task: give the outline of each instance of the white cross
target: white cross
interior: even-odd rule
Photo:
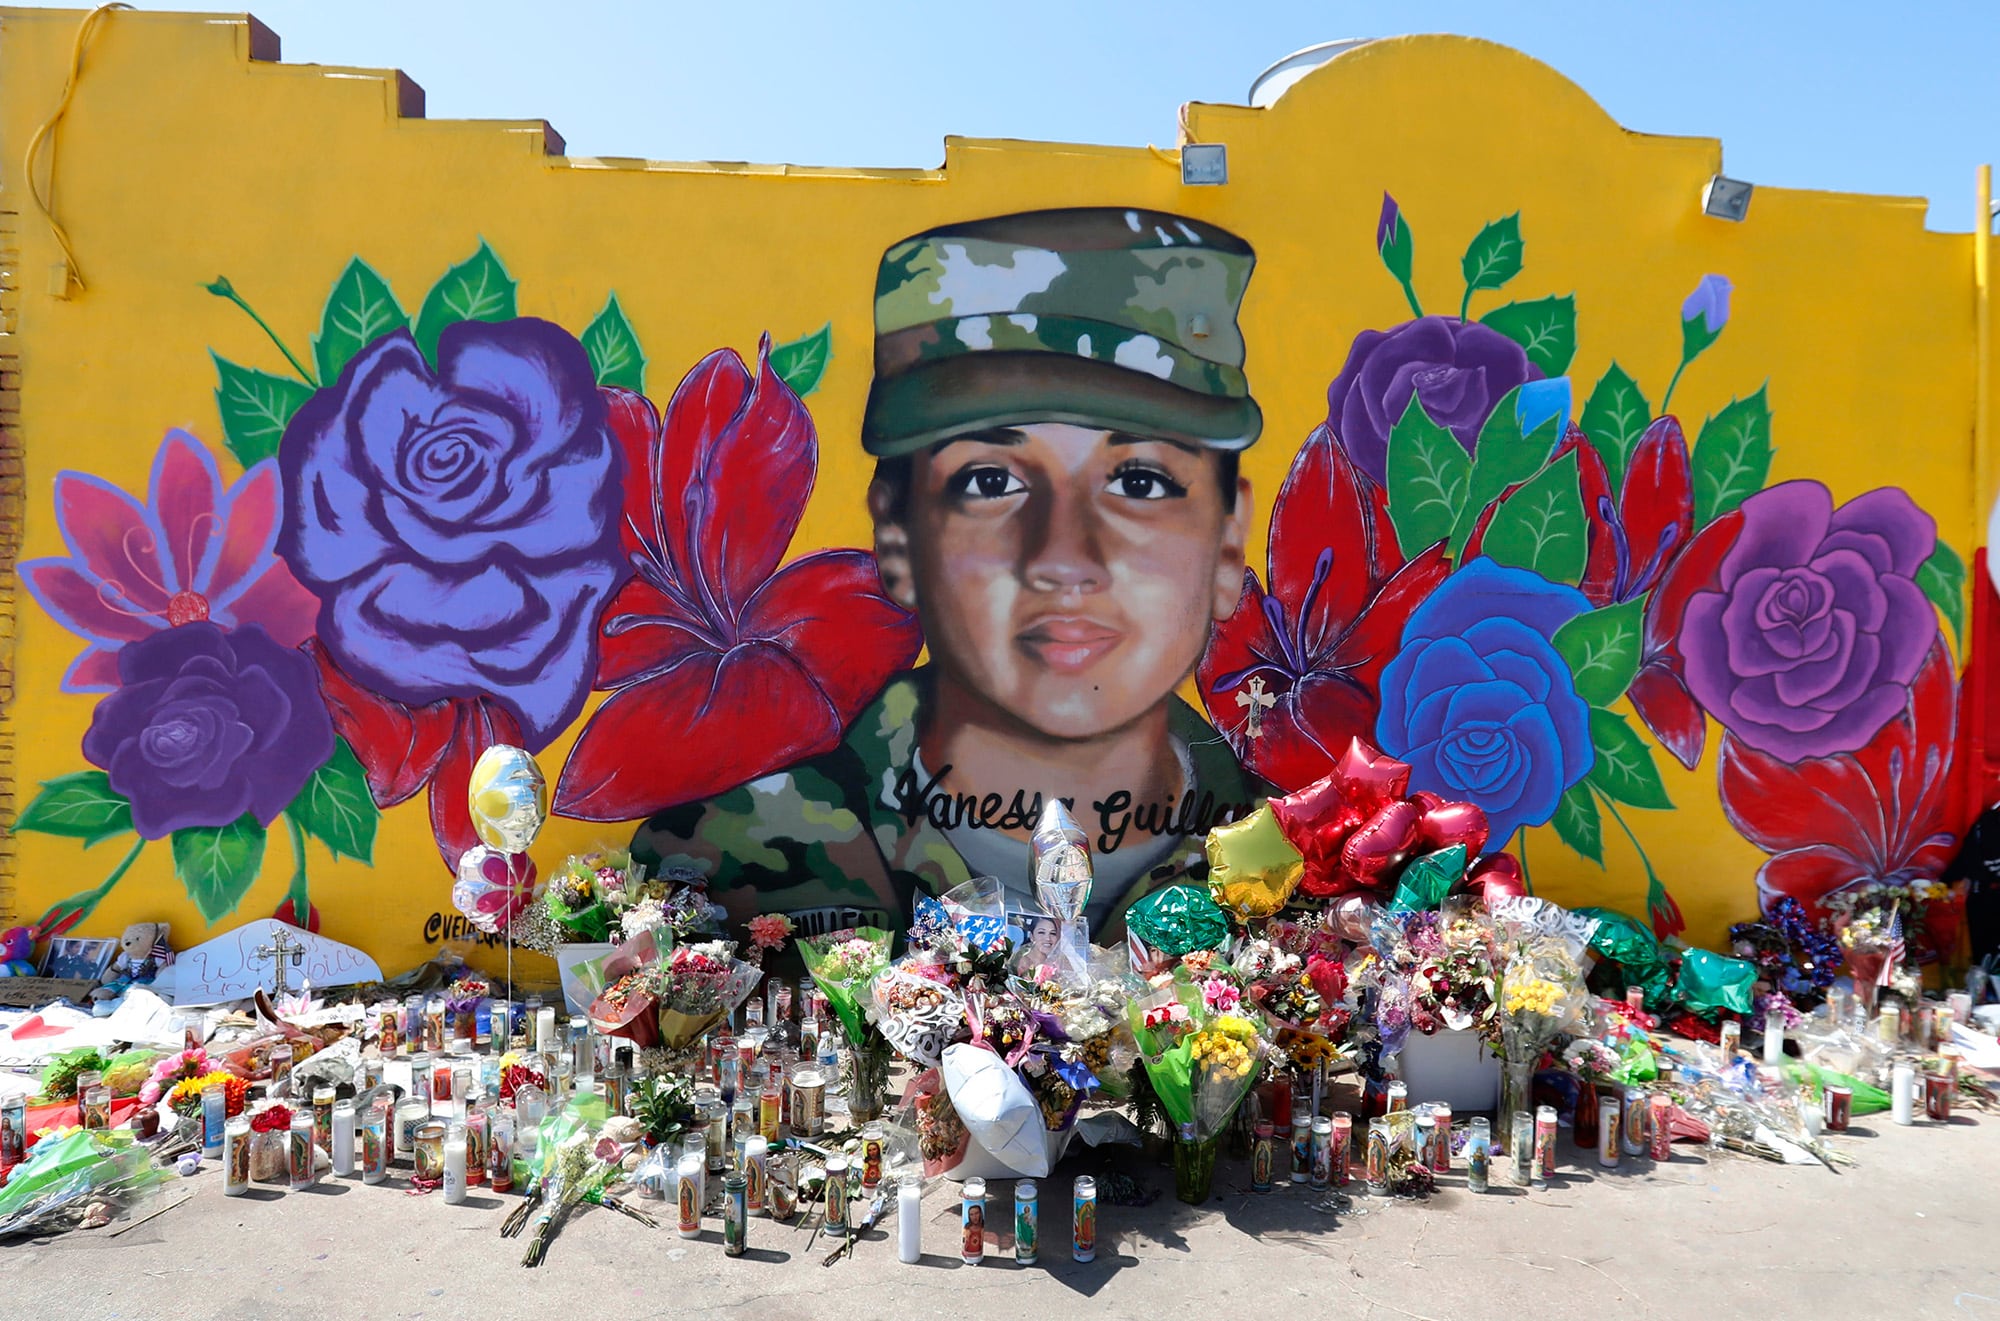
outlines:
[[[1235,696],[1236,704],[1247,709],[1246,724],[1246,736],[1253,739],[1261,738],[1263,732],[1260,724],[1262,712],[1276,705],[1276,697],[1265,692],[1265,681],[1260,675],[1249,678],[1247,692],[1240,692]]]

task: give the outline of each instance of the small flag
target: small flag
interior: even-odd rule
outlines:
[[[1877,986],[1887,986],[1906,955],[1907,950],[1903,924],[1900,915],[1900,905],[1892,906],[1888,931],[1887,954],[1876,976]]]

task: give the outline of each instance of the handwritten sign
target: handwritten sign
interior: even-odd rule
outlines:
[[[150,989],[177,1006],[198,1006],[251,997],[259,988],[274,992],[276,972],[269,954],[259,959],[258,949],[273,946],[275,936],[282,930],[290,946],[304,950],[301,963],[287,968],[287,983],[295,991],[305,982],[316,990],[382,979],[377,963],[357,949],[269,918],[244,925],[176,956],[175,962],[161,972]]]

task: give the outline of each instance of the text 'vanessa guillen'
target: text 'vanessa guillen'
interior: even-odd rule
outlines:
[[[922,819],[941,831],[963,827],[1004,830],[1032,830],[1043,808],[1043,796],[1017,789],[1009,800],[998,794],[947,793],[938,787],[952,769],[947,764],[920,785],[913,769],[904,768],[894,786],[898,812],[910,826]],[[1093,847],[1100,853],[1114,853],[1132,832],[1156,837],[1202,835],[1217,825],[1243,817],[1253,808],[1249,803],[1218,803],[1212,793],[1188,791],[1170,802],[1136,802],[1133,793],[1120,789],[1091,805],[1100,827]],[[1076,801],[1065,797],[1063,804],[1075,813]]]

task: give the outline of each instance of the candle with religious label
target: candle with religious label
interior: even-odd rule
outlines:
[[[1304,1183],[1309,1181],[1311,1170],[1311,1143],[1312,1117],[1310,1109],[1302,1105],[1294,1108],[1292,1117],[1291,1140],[1291,1169],[1293,1182]]]
[[[1720,1023],[1719,1034],[1719,1049],[1721,1058],[1725,1066],[1733,1061],[1740,1047],[1741,1037],[1741,1023],[1733,1018],[1726,1018]]]
[[[379,1184],[384,1180],[393,1143],[389,1136],[389,1126],[391,1122],[390,1104],[385,1093],[382,1099],[370,1106],[360,1120],[358,1133],[362,1177],[365,1184]]]
[[[290,1077],[295,1053],[289,1043],[282,1041],[272,1046],[268,1057],[272,1076],[268,1090],[269,1096],[280,1097],[290,1094]]]
[[[1387,1190],[1389,1156],[1391,1145],[1390,1125],[1386,1115],[1369,1119],[1365,1139],[1364,1176],[1368,1190],[1373,1193],[1381,1193]],[[1317,1177],[1318,1166],[1316,1161],[1314,1173]]]
[[[742,1170],[746,1183],[747,1213],[752,1216],[765,1215],[768,1181],[768,1142],[760,1135],[752,1134],[746,1137]]]
[[[413,1169],[411,1181],[414,1186],[424,1189],[434,1189],[442,1182],[444,1149],[447,1129],[444,1121],[428,1120],[417,1128],[414,1138]]]
[[[81,1126],[86,1130],[104,1130],[110,1127],[112,1097],[110,1089],[99,1083],[81,1095]]]
[[[1097,1185],[1092,1176],[1077,1176],[1073,1185],[1073,1208],[1072,1212],[1073,1234],[1073,1260],[1080,1263],[1094,1262],[1097,1237]]]
[[[295,1113],[289,1132],[288,1155],[289,1185],[294,1191],[312,1187],[317,1181],[317,1160],[313,1120],[310,1113]]]
[[[1453,1117],[1450,1105],[1440,1102],[1432,1104],[1432,1112],[1435,1123],[1433,1135],[1430,1168],[1436,1173],[1449,1173],[1452,1167],[1452,1133]]]
[[[964,1264],[974,1266],[981,1264],[984,1259],[984,1246],[986,1199],[986,1185],[983,1179],[975,1177],[965,1180],[962,1186],[961,1227],[961,1259]]]
[[[25,1157],[27,1141],[26,1097],[14,1096],[0,1102],[0,1170],[8,1169],[22,1162]]]
[[[465,1120],[467,1156],[467,1181],[469,1185],[484,1185],[487,1175],[487,1148],[491,1127],[491,1117],[481,1100],[476,1095],[467,1102]]]
[[[1386,1108],[1389,1113],[1407,1108],[1408,1102],[1408,1085],[1400,1080],[1389,1080],[1386,1089]]]
[[[743,1174],[732,1172],[723,1181],[724,1210],[723,1217],[724,1251],[726,1255],[733,1257],[743,1256],[747,1248],[747,1180]]]
[[[1415,1121],[1415,1164],[1429,1169],[1434,1157],[1434,1146],[1438,1140],[1435,1113],[1425,1108],[1417,1114]]]
[[[514,1121],[503,1112],[497,1112],[491,1117],[486,1154],[487,1183],[495,1193],[507,1193],[513,1189],[513,1173]]]
[[[1644,1155],[1648,1149],[1649,1094],[1637,1085],[1625,1088],[1621,1121],[1621,1141],[1624,1154],[1636,1156]]]
[[[1605,1168],[1617,1168],[1620,1162],[1621,1141],[1620,1134],[1622,1106],[1619,1098],[1609,1095],[1601,1096],[1598,1103],[1598,1163]]]
[[[1038,1186],[1033,1179],[1020,1179],[1015,1186],[1015,1254],[1018,1265],[1034,1265],[1038,1258]]]
[[[783,1098],[780,1081],[768,1077],[759,1094],[759,1132],[768,1144],[777,1142],[781,1136],[780,1127],[782,1122]]]
[[[1649,1097],[1649,1121],[1648,1130],[1650,1158],[1656,1163],[1669,1161],[1671,1157],[1672,1130],[1671,1117],[1673,1102],[1668,1095],[1654,1094]]]
[[[1310,1186],[1320,1188],[1328,1186],[1332,1176],[1333,1125],[1329,1118],[1317,1118],[1310,1122]]]
[[[1476,1193],[1488,1192],[1490,1177],[1490,1165],[1492,1153],[1490,1123],[1485,1116],[1475,1116],[1471,1121],[1466,1147],[1467,1190]]]
[[[771,1217],[782,1222],[789,1222],[796,1210],[797,1189],[795,1157],[789,1152],[780,1150],[771,1153],[767,1162],[766,1204]]]
[[[217,1083],[205,1087],[200,1094],[201,1110],[203,1125],[203,1157],[219,1159],[222,1153],[226,1120],[226,1090],[223,1084]],[[308,1126],[312,1122],[307,1115]]]
[[[683,1239],[699,1238],[701,1230],[702,1186],[705,1173],[705,1155],[690,1153],[682,1156],[677,1167],[676,1191],[678,1211],[678,1234]]]
[[[849,1161],[843,1156],[829,1156],[825,1163],[823,1227],[828,1237],[841,1238],[848,1234]]]
[[[1545,1186],[1555,1173],[1555,1156],[1557,1121],[1556,1110],[1550,1106],[1540,1106],[1535,1111],[1533,1140],[1534,1144],[1534,1186]]]
[[[1513,1114],[1510,1127],[1509,1157],[1512,1183],[1523,1187],[1530,1186],[1533,1180],[1535,1123],[1533,1113],[1518,1109]]]
[[[248,1117],[240,1115],[228,1121],[225,1131],[224,1178],[224,1193],[229,1196],[243,1196],[250,1186],[250,1152],[252,1133]]]
[[[873,1193],[881,1181],[883,1167],[885,1131],[880,1124],[871,1124],[863,1129],[861,1135],[861,1186],[864,1193]]]
[[[1256,1125],[1251,1171],[1251,1189],[1253,1193],[1268,1193],[1272,1190],[1274,1179],[1274,1129],[1270,1121],[1259,1121]]]

